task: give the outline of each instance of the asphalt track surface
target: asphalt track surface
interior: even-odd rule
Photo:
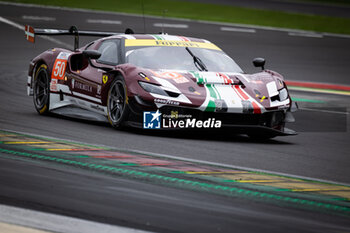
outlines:
[[[47,40],[39,38],[34,46],[24,40],[23,32],[7,24],[0,23],[1,36],[0,99],[0,129],[10,130],[95,144],[111,146],[117,148],[143,151],[229,165],[302,176],[348,184],[350,183],[349,135],[348,128],[348,96],[330,95],[300,92],[292,92],[292,97],[323,101],[324,103],[301,102],[300,106],[307,110],[296,113],[297,123],[289,127],[300,131],[299,136],[278,138],[265,142],[257,142],[231,132],[205,133],[147,132],[137,130],[117,131],[105,124],[64,118],[55,116],[47,117],[38,116],[33,106],[32,99],[26,95],[27,69],[30,59],[46,49],[57,45]],[[51,167],[45,163],[10,160],[2,158],[0,163],[1,175],[1,203],[10,204],[92,220],[154,231],[169,232],[212,232],[217,231],[230,232],[234,229],[245,232],[303,232],[321,232],[331,230],[349,230],[348,218],[287,208],[234,198],[177,189],[101,175],[85,171]],[[256,29],[255,33],[220,31],[220,25],[152,18],[146,18],[147,32],[157,32],[162,29],[153,27],[153,23],[188,24],[188,29],[164,28],[168,33],[205,38],[217,44],[230,55],[249,73],[257,70],[250,65],[253,57],[264,56],[267,60],[267,67],[278,71],[290,80],[323,82],[341,84],[350,84],[348,69],[350,62],[348,54],[350,47],[349,39],[326,36],[318,37],[294,36],[282,31],[269,31]],[[50,28],[68,28],[73,23],[81,29],[116,31],[122,31],[129,26],[137,32],[144,32],[142,17],[9,6],[1,5],[0,16],[22,25],[29,24],[35,27]],[[121,21],[122,25],[87,24],[86,19],[104,19]],[[23,15],[52,17],[57,20],[48,21],[23,19]],[[61,41],[72,45],[72,38],[61,37]],[[83,38],[80,43],[88,42],[90,38]],[[118,187],[114,191],[104,187]]]
[[[229,5],[241,7],[269,10],[281,11],[293,13],[298,13],[316,15],[321,15],[339,17],[350,17],[349,5],[342,5],[332,4],[331,2],[325,3],[307,1],[279,0],[251,0],[247,1],[243,0],[218,0],[214,1],[210,0],[186,0],[189,1],[199,2],[206,3],[212,3],[224,5]]]

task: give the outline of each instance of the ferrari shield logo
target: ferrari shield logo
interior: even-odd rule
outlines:
[[[108,80],[108,75],[103,75],[103,83],[106,84]]]

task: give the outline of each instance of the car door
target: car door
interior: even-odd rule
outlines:
[[[107,83],[108,79],[106,74],[108,69],[111,69],[120,62],[120,39],[111,38],[113,39],[107,39],[96,42],[86,47],[86,49],[91,50],[96,50],[101,53],[101,57],[97,60],[91,59],[89,64],[81,70],[72,71],[72,87],[73,95],[86,99],[93,103],[102,104],[101,97],[103,95],[102,90],[103,90],[102,86]]]

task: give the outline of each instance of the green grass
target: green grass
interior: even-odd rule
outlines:
[[[205,20],[244,24],[278,27],[286,28],[307,30],[319,32],[324,32],[346,34],[350,34],[350,19],[315,15],[311,15],[291,13],[276,11],[261,10],[229,6],[191,2],[168,0],[144,0],[144,4],[145,14],[150,15],[162,16],[164,10],[167,10],[166,16],[192,19],[197,20]],[[54,0],[50,1],[42,0],[15,0],[15,2],[40,4],[43,5],[51,5],[78,8],[82,8],[99,10],[120,12],[142,14],[142,7],[141,0],[98,0],[100,1],[92,0],[79,1],[69,0]]]

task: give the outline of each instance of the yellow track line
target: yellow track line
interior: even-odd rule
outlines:
[[[281,180],[276,180],[270,179],[272,180],[236,180],[236,182],[245,183],[268,183],[277,182],[281,182]]]
[[[349,190],[342,188],[326,188],[322,189],[324,188],[319,189],[315,188],[305,188],[303,189],[291,189],[291,191],[300,192],[308,192],[323,191],[350,191],[350,190]]]

